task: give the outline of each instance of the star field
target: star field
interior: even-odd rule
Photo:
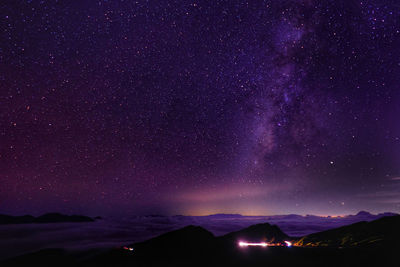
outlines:
[[[292,0],[278,1],[138,1],[118,0],[86,1],[26,1],[1,1],[0,11],[0,211],[6,213],[40,213],[51,211],[92,214],[155,213],[195,215],[217,213],[268,214],[296,213],[339,214],[366,210],[400,212],[400,129],[398,115],[400,111],[400,6],[393,0],[365,1]]]

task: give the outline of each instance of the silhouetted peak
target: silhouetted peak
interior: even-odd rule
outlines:
[[[175,252],[177,248],[183,251],[198,249],[201,247],[207,247],[214,239],[214,235],[210,232],[203,228],[199,226],[190,225],[183,228],[173,231],[164,234],[146,241],[131,245],[138,251],[147,251],[150,247],[152,251],[157,251],[161,253],[165,253],[171,250]]]
[[[37,223],[45,223],[64,222],[91,222],[95,221],[91,218],[86,216],[76,215],[65,215],[58,213],[47,213],[43,215],[36,218],[35,221]]]
[[[289,237],[283,232],[281,230],[278,226],[267,223],[261,223],[263,224],[258,224],[250,226],[241,230],[231,233],[221,237],[223,239],[243,239],[247,241],[252,241],[256,242],[263,241],[269,241],[273,240],[278,241],[283,241]]]
[[[181,232],[196,233],[205,233],[209,234],[210,232],[203,228],[199,226],[191,225],[187,225],[189,226],[184,227],[179,230],[176,231],[178,232],[183,231]]]
[[[173,242],[181,240],[191,240],[195,241],[197,239],[203,239],[212,238],[214,237],[212,233],[203,228],[199,226],[190,225],[180,229],[172,231],[151,239],[145,242],[155,242],[167,240]]]
[[[366,211],[361,211],[357,213],[356,216],[371,216],[372,214]]]

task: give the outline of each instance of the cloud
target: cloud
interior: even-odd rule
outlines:
[[[286,233],[291,236],[300,236],[349,224],[365,219],[354,216],[339,218],[311,216],[282,215],[278,216],[168,216],[135,216],[128,218],[112,218],[101,220],[91,223],[68,223],[46,224],[6,225],[0,227],[0,260],[8,257],[12,257],[46,248],[62,248],[74,251],[79,250],[98,249],[102,250],[142,241],[173,230],[189,225],[198,225],[203,227],[218,236],[247,227],[254,224],[266,222],[277,225]],[[29,235],[22,234],[20,233],[29,233]],[[377,218],[373,216],[369,219]]]

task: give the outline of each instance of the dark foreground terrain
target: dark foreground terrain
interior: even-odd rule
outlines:
[[[369,222],[363,222],[299,238],[289,237],[277,227],[267,224],[255,225],[240,231],[217,237],[201,227],[189,226],[160,236],[147,241],[108,251],[92,251],[77,253],[68,253],[60,249],[45,250],[5,261],[0,264],[2,266],[400,266],[400,259],[399,255],[400,247],[398,243],[400,236],[400,216],[392,216]],[[291,247],[238,247],[238,241],[265,241],[279,243],[286,240],[300,245]]]

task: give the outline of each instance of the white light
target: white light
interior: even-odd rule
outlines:
[[[284,241],[288,247],[291,247],[292,245],[292,243],[288,241]]]
[[[252,246],[256,246],[267,247],[268,245],[268,244],[264,242],[256,243],[241,242],[243,241],[239,242],[239,246],[242,247]]]

